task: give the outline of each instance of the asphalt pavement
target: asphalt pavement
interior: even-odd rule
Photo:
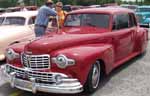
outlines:
[[[104,79],[101,84],[99,88],[95,93],[91,94],[87,94],[83,93],[79,94],[69,95],[64,94],[62,95],[58,94],[42,93],[32,94],[32,93],[16,89],[17,88],[11,88],[10,85],[5,82],[5,77],[2,77],[0,72],[0,96],[150,96],[150,41],[147,50],[147,52],[143,55],[142,56],[138,56],[134,58],[118,68],[111,72],[111,74]],[[6,62],[0,62],[0,64],[4,64]]]

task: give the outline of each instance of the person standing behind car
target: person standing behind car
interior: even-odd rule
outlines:
[[[34,29],[36,37],[43,36],[45,33],[46,29],[48,25],[50,15],[51,16],[56,16],[57,14],[57,12],[52,8],[53,4],[53,1],[51,0],[47,0],[45,4],[46,5],[44,5],[39,9],[38,14],[35,21],[35,29]]]
[[[61,2],[57,2],[55,7],[57,12],[59,25],[60,29],[63,25],[65,17],[67,14],[67,12],[62,9],[63,7],[63,3]]]

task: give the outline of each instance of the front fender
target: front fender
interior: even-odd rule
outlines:
[[[66,55],[67,57],[75,60],[76,62],[77,63],[73,66],[69,66],[69,67],[65,69],[61,69],[61,72],[65,72],[67,74],[71,74],[72,77],[77,78],[79,79],[82,84],[84,84],[87,78],[89,71],[91,68],[92,64],[94,64],[96,60],[100,60],[104,61],[105,65],[105,70],[107,74],[112,70],[112,66],[114,65],[112,65],[114,62],[114,53],[113,46],[109,44],[90,44],[88,45],[79,46],[75,47],[71,47],[66,49],[59,50],[52,53],[52,56],[56,57],[57,55],[62,54]],[[52,70],[55,71],[57,70]]]
[[[10,61],[6,58],[7,62],[7,63],[11,64],[15,66],[20,65],[18,66],[22,66],[21,62],[21,57],[21,53],[24,52],[24,48],[27,43],[29,43],[29,41],[24,41],[26,42],[22,42],[11,45],[6,48],[6,49],[10,48],[14,50],[15,52],[20,54],[20,57],[19,55],[20,58],[18,58],[14,60]],[[5,49],[5,51],[6,51],[6,50]]]

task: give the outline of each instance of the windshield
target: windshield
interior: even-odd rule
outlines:
[[[137,12],[150,12],[150,8],[139,8],[138,7]]]
[[[1,25],[4,19],[3,17],[0,17],[0,25]]]
[[[25,18],[21,17],[5,17],[7,18],[3,21],[2,25],[24,25],[25,23]]]
[[[102,28],[108,28],[109,26],[109,21],[110,15],[106,14],[71,14],[73,15],[68,15],[64,24],[64,26],[68,26],[69,28],[69,26],[73,27],[82,26],[88,26]]]

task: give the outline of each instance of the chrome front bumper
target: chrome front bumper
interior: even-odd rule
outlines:
[[[62,82],[50,84],[38,83],[36,82],[36,78],[29,78],[29,80],[24,80],[16,77],[17,72],[16,74],[16,72],[12,72],[8,74],[7,71],[6,66],[11,66],[8,64],[5,65],[1,66],[1,71],[4,76],[5,76],[12,87],[13,88],[15,87],[22,90],[29,91],[35,93],[38,91],[51,93],[55,93],[70,94],[79,93],[83,91],[83,87],[80,82],[76,79],[69,78],[69,77],[64,74],[60,73],[50,73],[52,74],[56,74],[60,76],[64,77],[66,78],[59,78],[62,80],[58,80]],[[26,69],[22,69],[21,68],[19,69],[24,70]],[[16,68],[15,66],[14,68]]]

